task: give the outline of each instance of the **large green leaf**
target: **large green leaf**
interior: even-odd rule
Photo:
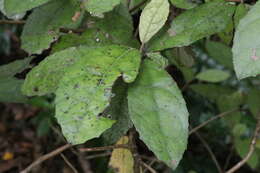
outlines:
[[[32,96],[39,95],[39,96],[55,92],[58,86],[58,84],[60,80],[69,66],[73,65],[78,59],[79,56],[80,58],[80,53],[77,48],[73,47],[72,48],[64,50],[65,51],[58,52],[44,59],[39,65],[35,67],[28,73],[26,77],[25,82],[22,88],[23,93],[27,95],[28,96]]]
[[[244,18],[240,20],[239,24],[235,33],[233,48],[232,50],[233,54],[233,59],[235,71],[238,78],[241,79],[252,76],[256,76],[256,75],[260,74],[260,39],[258,39],[260,34],[260,29],[259,31],[260,23],[260,2],[257,2],[254,6],[247,14]]]
[[[21,0],[4,0],[4,7],[6,12],[10,15],[19,13],[26,12],[26,11],[41,5],[46,3],[51,0],[23,0],[21,3]]]
[[[112,87],[117,78],[121,76],[125,82],[133,82],[138,72],[140,61],[141,59],[139,51],[135,49],[113,45],[112,46],[94,47],[90,48],[85,46],[79,47],[77,50],[79,56],[77,56],[78,60],[75,64],[67,69],[63,76],[55,93],[56,95],[56,117],[62,129],[63,133],[69,142],[76,144],[84,143],[86,141],[92,138],[100,136],[104,131],[111,127],[114,121],[101,115],[104,110],[108,107],[110,101],[113,96]]]
[[[138,78],[134,83],[130,85],[128,92],[128,101],[130,117],[140,135],[140,137],[162,162],[163,160],[169,167],[176,168],[186,148],[188,135],[188,114],[185,102],[176,84],[173,80],[161,66],[150,60],[145,60]]]
[[[84,3],[86,10],[90,12],[91,13],[99,14],[102,13],[110,11],[117,5],[120,4],[120,0],[87,0],[89,1],[85,1]]]
[[[165,23],[169,14],[169,4],[168,0],[153,0],[149,3],[148,3],[142,12],[140,19],[139,30],[140,39],[142,43],[146,43],[147,42],[151,39],[153,35],[157,33]]]
[[[206,44],[206,49],[211,58],[212,58],[222,65],[232,70],[233,70],[232,55],[232,53],[231,48],[222,43],[213,41],[207,41]]]
[[[23,83],[23,80],[19,80],[14,78],[0,78],[0,102],[6,102],[19,103],[23,103],[27,101],[27,98],[23,95],[22,95],[21,91],[21,87]]]
[[[220,32],[226,28],[227,24],[231,21],[233,13],[235,9],[235,6],[221,0],[216,0],[204,4],[184,12],[176,18],[173,21],[170,28],[166,32],[166,27],[160,32],[151,40],[150,44],[149,49],[154,51],[161,50],[173,47],[179,47],[188,45],[204,37]]]
[[[211,69],[203,71],[198,74],[197,74],[196,78],[203,81],[212,82],[221,82],[225,80],[230,77],[230,74],[227,72],[222,70],[214,69]]]
[[[59,28],[75,28],[79,25],[81,17],[76,21],[72,18],[76,13],[80,11],[80,7],[79,4],[75,4],[68,0],[53,0],[47,4],[40,7],[34,10],[27,20],[26,24],[25,24],[21,38],[22,42],[22,48],[31,54],[34,53],[40,54],[43,50],[48,48],[53,41],[57,40],[60,35]]]

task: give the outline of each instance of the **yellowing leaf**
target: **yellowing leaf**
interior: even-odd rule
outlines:
[[[150,40],[152,36],[158,32],[165,23],[167,19],[169,12],[169,4],[168,0],[153,0],[148,4],[147,4],[143,11],[141,15],[139,27],[139,33],[142,43],[145,43]]]
[[[7,160],[5,161],[9,160],[12,160],[14,156],[14,154],[10,152],[5,152],[2,157],[2,160]]]
[[[117,173],[134,173],[134,159],[132,154],[130,150],[128,149],[114,149],[113,151],[110,159],[109,166],[116,170]],[[117,145],[128,144],[129,142],[129,140],[127,136],[123,136],[117,143]]]

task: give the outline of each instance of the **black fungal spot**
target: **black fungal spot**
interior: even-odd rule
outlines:
[[[69,100],[69,97],[67,95],[66,100]]]

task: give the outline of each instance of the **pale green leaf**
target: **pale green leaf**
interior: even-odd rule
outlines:
[[[145,8],[143,10],[140,19],[139,30],[139,34],[141,42],[144,43],[148,42],[152,37],[155,34],[162,28],[165,23],[169,14],[169,4],[168,0],[152,0],[151,2],[147,4]]]
[[[260,2],[257,2],[252,9],[248,12],[246,16],[240,20],[239,24],[235,33],[233,48],[232,50],[233,54],[233,59],[235,71],[238,78],[238,79],[242,79],[247,77],[254,76],[260,74],[260,40],[255,38],[258,38],[260,34],[260,29],[259,31],[260,23]]]
[[[222,43],[213,41],[207,41],[206,44],[206,49],[210,57],[212,58],[222,65],[232,70],[233,70],[232,56],[232,52],[231,48],[227,46]]]
[[[184,12],[174,19],[169,29],[165,28],[154,37],[149,44],[149,50],[156,51],[165,49],[173,47],[177,47],[186,46],[200,39],[213,34],[223,31],[232,19],[232,16],[235,9],[235,6],[221,0],[214,0],[216,1],[209,2]]]
[[[78,59],[78,61],[67,69],[59,83],[57,91],[55,92],[56,96],[55,102],[56,104],[56,117],[62,129],[64,135],[68,141],[74,144],[79,144],[93,138],[98,137],[106,130],[111,127],[115,121],[102,116],[102,112],[108,107],[110,101],[113,96],[112,87],[117,78],[121,76],[125,82],[133,82],[137,75],[141,58],[138,50],[121,46],[111,45],[112,46],[95,47],[89,48],[91,47],[82,46],[74,50],[78,52],[78,56],[74,57]]]
[[[212,82],[221,82],[229,78],[230,76],[231,75],[227,72],[222,70],[213,69],[209,69],[211,70],[206,70],[201,72],[198,74],[197,74],[196,78],[203,81]]]
[[[4,6],[5,10],[7,13],[7,14],[11,15],[19,13],[22,13],[44,4],[50,1],[51,0],[23,0],[21,3],[21,0],[4,0]]]
[[[160,68],[158,64],[150,60],[145,60],[138,78],[130,87],[128,91],[128,101],[130,117],[139,133],[140,137],[159,159],[163,161],[169,166],[173,168],[176,168],[186,148],[188,135],[188,114],[185,102],[176,84],[164,69]]]
[[[32,60],[31,56],[30,58],[26,58],[22,60],[17,60],[8,64],[7,64],[0,66],[0,78],[9,78],[14,76],[15,74],[20,73],[24,70],[30,67],[30,61]]]
[[[81,18],[80,16],[76,22],[73,17],[80,11],[80,5],[72,3],[70,0],[54,0],[34,10],[27,20],[23,30],[21,38],[22,44],[22,48],[26,51],[31,54],[35,53],[40,54],[44,50],[50,47],[50,44],[54,41],[56,41],[61,34],[59,31],[60,28],[76,28],[80,24]],[[83,16],[83,11],[80,15]]]
[[[190,9],[195,7],[198,5],[195,3],[191,1],[193,0],[170,0],[170,1],[175,7],[185,9]]]
[[[27,98],[23,95],[22,95],[21,91],[21,87],[23,83],[23,80],[19,80],[14,78],[0,78],[0,102],[4,102],[19,103],[23,103],[27,101]]]
[[[87,0],[89,1],[85,1],[84,3],[86,10],[90,12],[90,13],[94,13],[98,14],[106,12],[113,10],[113,9],[115,6],[120,4],[120,0]]]
[[[65,51],[58,52],[46,58],[42,61],[41,61],[39,65],[35,67],[28,73],[26,77],[25,82],[22,88],[23,93],[27,95],[28,96],[33,96],[37,95],[40,96],[55,92],[58,86],[58,84],[63,75],[67,68],[75,63],[78,59],[77,57],[80,57],[80,53],[77,48],[73,47],[72,48],[64,50]]]

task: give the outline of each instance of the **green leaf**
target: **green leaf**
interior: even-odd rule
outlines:
[[[64,50],[65,51],[58,52],[50,56],[49,56],[42,61],[41,61],[39,65],[33,68],[27,75],[24,84],[22,88],[23,93],[27,95],[28,96],[33,96],[37,95],[40,96],[55,92],[58,86],[58,84],[60,80],[69,66],[72,66],[78,59],[79,58],[76,58],[81,56],[79,50],[78,52],[78,48],[72,47],[72,48]]]
[[[215,102],[217,99],[224,95],[232,94],[230,93],[234,92],[234,90],[228,87],[218,85],[214,84],[193,84],[195,85],[191,85],[190,88],[197,93],[209,99],[210,100]]]
[[[184,12],[176,18],[173,21],[169,29],[165,28],[154,37],[149,44],[149,50],[157,51],[173,47],[177,47],[186,46],[200,39],[213,34],[223,31],[232,19],[232,16],[235,9],[235,6],[221,0],[216,0],[204,4]]]
[[[250,147],[251,141],[251,139],[244,139],[236,138],[235,141],[235,145],[234,145],[237,152],[240,156],[241,158],[245,158],[247,154]],[[247,163],[250,167],[254,169],[258,167],[257,166],[259,162],[259,155],[256,151],[254,152],[253,152],[251,157],[248,159]]]
[[[197,74],[196,78],[203,81],[212,82],[221,82],[229,78],[230,76],[231,75],[227,72],[221,70],[213,69],[209,69],[211,70],[206,70],[201,72],[198,74]]]
[[[128,101],[130,117],[140,135],[140,137],[145,143],[155,154],[158,158],[163,161],[169,166],[173,168],[176,168],[186,148],[188,135],[188,114],[185,102],[176,84],[170,76],[155,62],[149,60],[145,60],[138,78],[134,83],[130,85],[128,92]]]
[[[39,54],[44,50],[49,48],[50,44],[54,41],[56,41],[61,34],[59,31],[60,28],[74,28],[78,27],[81,21],[81,16],[76,22],[73,18],[76,13],[80,12],[80,8],[79,4],[76,5],[69,0],[53,0],[47,4],[40,7],[34,10],[27,20],[23,30],[21,38],[22,42],[22,48],[29,53],[32,54],[34,53]],[[80,15],[83,16],[83,11]]]
[[[78,58],[78,61],[67,69],[59,83],[57,91],[55,92],[56,96],[55,102],[56,104],[56,117],[62,129],[64,135],[70,143],[77,144],[83,143],[88,140],[99,136],[106,130],[111,127],[115,121],[102,116],[102,112],[108,107],[110,101],[113,96],[112,87],[118,77],[122,76],[124,81],[128,83],[134,81],[138,72],[140,62],[141,58],[138,50],[121,46],[111,45],[113,46],[94,47],[90,48],[85,46],[82,46],[77,49],[78,55],[74,58]]]
[[[6,17],[11,19],[18,20],[24,17],[25,15],[25,11],[24,13],[14,14],[7,14],[4,3],[5,3],[5,0],[0,0],[0,12],[4,14]]]
[[[222,65],[229,69],[233,70],[232,56],[232,52],[231,48],[227,46],[222,43],[213,41],[207,41],[206,44],[206,49],[210,57],[212,58]]]
[[[197,6],[198,5],[190,0],[170,0],[170,1],[175,7],[185,9],[189,9],[193,8]]]
[[[7,64],[0,66],[0,78],[9,78],[14,76],[15,74],[20,73],[26,69],[30,67],[30,61],[33,59],[30,57],[28,58],[26,58],[22,60],[17,60],[8,64]]]
[[[257,2],[254,6],[247,14],[244,18],[240,20],[239,24],[235,33],[234,42],[232,50],[233,54],[233,59],[235,71],[238,78],[238,79],[242,79],[247,77],[254,76],[260,74],[260,46],[259,48],[260,41],[258,38],[260,34],[260,29],[259,31],[260,23],[260,12],[259,14],[260,6],[260,2]]]
[[[234,16],[234,21],[235,27],[237,27],[240,21],[247,13],[249,9],[247,5],[243,3],[241,3],[237,6]]]
[[[255,89],[251,89],[248,95],[247,103],[249,107],[250,110],[255,117],[257,119],[259,115],[260,111],[260,90]]]
[[[159,64],[159,67],[163,69],[167,67],[169,64],[168,60],[159,53],[147,53],[147,57],[151,59],[153,61],[157,63],[158,66]]]
[[[21,91],[21,87],[23,83],[23,80],[19,80],[14,78],[0,78],[0,102],[20,103],[24,103],[28,100],[27,99],[24,95],[22,95]]]
[[[182,47],[178,48],[174,48],[167,51],[168,58],[171,63],[175,65],[179,68],[186,67],[192,67],[194,64],[194,53],[190,47]]]
[[[61,37],[59,41],[52,47],[52,53],[63,50],[70,47],[74,47],[82,45],[89,46],[101,46],[108,45],[113,43],[138,48],[139,44],[137,40],[133,37],[133,23],[130,14],[125,12],[125,6],[122,4],[115,8],[112,12],[107,13],[102,19],[91,17],[89,18],[88,22],[91,23],[89,27],[85,32],[80,35],[74,34],[67,34]]]
[[[22,2],[19,0],[4,0],[4,6],[5,10],[7,13],[7,14],[11,15],[19,13],[22,13],[27,11],[44,4],[50,1],[51,0],[23,0]]]
[[[61,37],[58,43],[54,44],[54,45],[52,48],[52,53],[58,52],[62,50],[66,49],[70,47],[75,47],[83,45],[88,46],[100,46],[112,44],[112,39],[109,38],[109,35],[108,35],[97,28],[90,28],[80,35],[72,33],[71,34],[67,34]]]
[[[162,28],[165,23],[169,14],[169,4],[168,0],[152,0],[151,2],[147,4],[145,8],[143,10],[140,19],[139,30],[139,34],[141,42],[144,43],[148,42],[152,37],[155,34]]]
[[[106,12],[113,10],[113,9],[115,6],[120,4],[120,0],[87,0],[89,1],[85,1],[84,3],[86,10],[90,12],[90,13],[94,13],[98,14]]]
[[[117,80],[113,87],[112,93],[116,96],[112,97],[112,99],[110,105],[107,112],[105,116],[109,116],[110,115],[113,120],[116,120],[116,124],[115,122],[112,127],[104,132],[102,136],[106,143],[109,144],[114,144],[121,137],[126,134],[126,133],[133,125],[132,121],[130,119],[128,111],[127,94],[127,84],[125,83],[121,80]]]

